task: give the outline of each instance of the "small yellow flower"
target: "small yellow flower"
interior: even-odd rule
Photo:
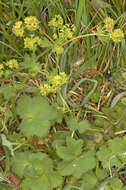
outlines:
[[[53,92],[53,90],[51,86],[49,84],[45,83],[46,84],[42,84],[40,87],[40,92],[43,96],[47,96],[48,94]]]
[[[60,15],[56,15],[48,24],[48,25],[56,28],[60,28],[63,24],[63,20],[61,16]]]
[[[53,86],[60,87],[61,77],[58,75],[56,75],[52,80],[52,82]]]
[[[60,75],[61,79],[61,83],[62,85],[68,82],[67,81],[68,79],[66,74],[64,73],[66,72],[61,72]]]
[[[52,80],[52,86],[57,87],[57,89],[60,89],[61,86],[67,82],[67,77],[65,73],[63,72],[60,73],[60,74],[53,77]]]
[[[1,63],[0,65],[0,69],[1,71],[4,67]]]
[[[76,30],[74,25],[70,26],[71,25],[67,24],[63,26],[60,30],[59,35],[59,39],[62,38],[65,40],[71,39],[73,37],[74,33]]]
[[[17,36],[22,37],[24,33],[24,29],[22,27],[22,21],[17,21],[19,22],[16,22],[12,29],[12,32]]]
[[[24,19],[25,27],[30,31],[34,31],[38,29],[39,27],[39,22],[35,16],[29,16]]]
[[[36,37],[33,35],[31,35],[29,39],[29,37],[26,37],[24,40],[24,47],[30,49],[31,50],[35,49],[37,45],[40,45],[42,40],[37,36]]]
[[[50,82],[48,83],[41,84],[40,89],[40,93],[44,96],[46,96],[51,93],[55,93],[61,89],[61,86],[67,82],[67,77],[65,73],[63,72],[59,73],[61,74],[55,76],[51,78]]]
[[[108,17],[104,20],[106,30],[109,32],[113,32],[112,31],[114,27],[114,20],[112,18]]]
[[[10,60],[5,63],[6,67],[7,66],[11,69],[18,69],[19,66],[17,60],[13,59]]]
[[[112,33],[111,31],[110,38],[116,43],[121,42],[124,37],[124,34],[122,30],[120,29],[115,29]]]

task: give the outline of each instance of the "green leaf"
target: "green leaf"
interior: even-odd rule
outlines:
[[[104,146],[103,145],[97,153],[97,156],[100,161],[101,161],[104,168],[108,168],[110,157],[111,159],[112,155],[110,148],[109,150],[108,147]]]
[[[11,187],[6,184],[0,184],[0,190],[13,190],[12,187]]]
[[[123,184],[120,179],[116,178],[113,178],[110,183],[111,188],[117,190],[115,189],[122,190]]]
[[[21,96],[17,102],[17,105],[16,110],[18,115],[23,119],[19,127],[20,127],[21,131],[27,136],[32,136],[34,135],[44,137],[48,134],[51,124],[50,120],[54,120],[57,118],[58,114],[57,110],[52,106],[50,105],[49,104],[46,98],[39,96],[38,96],[31,98],[28,96],[24,95],[22,96]]]
[[[33,166],[35,170],[37,173],[37,175],[41,175],[45,174],[48,175],[49,171],[51,171],[53,167],[53,163],[51,159],[46,157],[41,160],[39,159],[34,159]]]
[[[50,128],[51,124],[50,121],[46,120],[40,120],[42,119],[38,120],[31,120],[31,121],[26,119],[24,120],[23,120],[19,127],[20,127],[22,133],[23,133],[27,136],[29,137],[34,135],[44,137],[48,135]]]
[[[98,168],[97,167],[96,174],[96,175],[99,181],[101,181],[108,177],[109,176],[109,172],[108,169]]]
[[[54,171],[52,173],[51,171],[49,175],[42,174],[44,175],[42,175],[34,178],[30,177],[32,178],[28,177],[25,178],[27,179],[24,179],[21,185],[21,186],[23,189],[24,190],[28,189],[29,190],[52,190],[52,189],[57,187],[61,185],[62,179],[62,177],[57,173],[59,172]]]
[[[37,58],[34,54],[34,53],[30,55],[26,53],[24,56],[24,62],[21,63],[21,69],[28,69],[29,74],[33,76],[34,76],[41,71],[41,66],[39,62],[38,63]]]
[[[96,118],[95,123],[95,125],[101,127],[105,127],[109,124],[107,120],[101,117],[97,117],[99,118]]]
[[[67,147],[63,146],[59,146],[57,149],[57,153],[59,157],[65,160],[72,160],[77,157],[77,156],[81,154],[82,150],[83,141],[80,139],[81,140],[76,140],[71,137],[67,137],[66,139],[66,143]]]
[[[20,177],[23,178],[21,177],[25,176],[26,171],[27,173],[27,169],[30,165],[31,167],[31,162],[36,159],[43,160],[45,158],[47,158],[47,155],[42,153],[38,153],[22,152],[17,152],[15,155],[15,156],[12,161],[13,162],[12,167],[12,171]]]
[[[52,188],[55,188],[61,184],[62,180],[62,178],[58,172],[53,170],[53,163],[51,159],[47,157],[46,157],[41,160],[40,159],[36,159],[32,160],[32,165],[35,170],[37,175],[33,178],[33,177],[26,176],[21,186],[25,189],[25,188],[31,190],[42,190],[40,189],[47,190],[52,190]]]
[[[97,179],[97,178],[93,172],[91,171],[90,171],[86,173],[82,176],[81,181],[81,187],[86,190],[91,190],[96,187],[94,186],[96,185],[98,180]]]
[[[122,139],[118,137],[115,138],[109,141],[108,142],[106,146],[102,146],[98,152],[97,151],[97,156],[100,161],[101,161],[104,168],[108,168],[110,164],[110,167],[114,166],[119,167],[122,163],[126,162],[126,159],[124,155],[122,154],[125,153],[126,142],[125,138],[122,138]]]
[[[40,176],[35,178],[26,177],[28,178],[24,179],[21,185],[22,189],[24,190],[28,189],[29,190],[51,190],[51,186],[50,182],[46,176],[47,175],[42,175],[44,176]]]
[[[73,131],[78,130],[80,133],[81,134],[85,132],[86,130],[91,128],[91,125],[89,121],[87,120],[78,121],[76,118],[72,117],[68,118],[66,118],[66,120],[67,124],[71,131]]]
[[[69,176],[71,175],[75,177],[76,178],[80,178],[82,174],[83,174],[92,169],[95,168],[96,164],[96,161],[95,156],[93,151],[89,151],[84,153],[80,156],[75,159],[68,161],[62,161],[58,166],[59,171],[62,176]]]
[[[60,186],[63,180],[63,179],[60,174],[60,173],[56,171],[52,171],[51,173],[50,171],[50,179],[52,187],[52,188],[56,188],[56,187]]]
[[[66,131],[56,131],[58,132],[54,133],[53,138],[52,146],[57,149],[59,147],[60,147],[65,144],[66,140],[66,137],[70,135],[70,132]]]
[[[81,134],[85,132],[86,130],[91,129],[91,125],[89,121],[87,120],[83,120],[79,122],[79,126],[78,129],[80,133]]]
[[[68,126],[71,131],[74,131],[78,129],[78,122],[76,118],[72,117],[68,118],[66,118],[66,121]]]
[[[50,105],[49,104],[46,98],[40,96],[36,96],[32,98],[28,97],[30,96],[24,95],[20,97],[17,103],[17,112],[21,117],[23,119],[28,118],[32,119],[32,117],[39,118],[41,118],[43,120],[53,120],[57,117],[57,113],[56,109],[52,108],[54,107]]]
[[[9,84],[7,85],[3,85],[5,86],[1,87],[1,91],[2,91],[5,99],[8,100],[13,97],[17,95],[16,94],[17,91],[15,87]]]
[[[126,150],[126,141],[122,138],[117,137],[115,138],[114,139],[109,141],[108,144],[111,151],[114,155],[116,155],[120,153],[124,153]]]

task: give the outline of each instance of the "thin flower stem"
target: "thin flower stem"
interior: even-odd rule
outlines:
[[[79,36],[76,37],[69,40],[63,44],[61,45],[64,46],[69,43],[75,40],[80,39],[91,36],[97,36],[100,34],[97,33],[92,33],[94,34],[90,33],[92,34],[86,34]],[[108,36],[106,35],[101,35],[101,33],[100,36]]]
[[[63,106],[66,106],[69,112],[72,114],[72,113],[69,107],[66,102],[62,96],[60,91],[58,92],[61,99],[63,103]]]
[[[40,29],[40,33],[47,37],[47,39],[48,39],[54,44],[55,43],[51,37],[45,32],[44,32],[41,30]]]

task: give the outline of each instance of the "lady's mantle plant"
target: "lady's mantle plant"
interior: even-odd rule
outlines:
[[[2,130],[5,130],[8,138],[1,138],[1,143],[6,149],[6,153],[9,159],[11,151],[11,164],[8,165],[7,172],[10,170],[23,180],[20,186],[20,190],[63,190],[78,189],[91,190],[95,189],[120,190],[124,190],[122,180],[120,176],[123,176],[123,168],[126,163],[125,153],[126,151],[126,137],[120,138],[113,138],[105,142],[106,128],[109,126],[113,127],[113,119],[110,113],[113,113],[115,119],[117,113],[110,111],[108,115],[102,111],[103,116],[96,119],[93,126],[89,121],[84,119],[80,121],[75,116],[78,110],[71,110],[63,98],[62,93],[62,88],[68,81],[69,73],[61,72],[59,69],[60,57],[68,43],[76,40],[95,35],[101,40],[106,41],[111,39],[116,43],[121,42],[124,37],[123,31],[119,28],[115,29],[115,21],[108,16],[98,28],[96,33],[87,34],[75,37],[76,30],[75,25],[65,24],[63,18],[59,15],[57,15],[49,21],[48,25],[51,30],[50,35],[41,30],[40,24],[38,20],[35,16],[30,16],[18,21],[13,25],[12,30],[13,34],[21,43],[23,51],[22,55],[19,60],[13,57],[9,60],[4,60],[0,65],[0,76],[13,84],[2,85],[1,90],[4,95],[3,99],[9,103],[10,112],[7,117],[7,121],[3,122],[3,126]],[[46,51],[53,55],[54,64],[50,65],[43,63],[43,51]],[[11,136],[6,129],[6,124],[11,123],[10,128],[17,128],[11,130]],[[122,119],[117,125],[122,127],[126,119]],[[68,114],[66,115],[59,107],[67,108]],[[12,188],[4,184],[0,185],[2,190],[6,187],[12,190]],[[118,175],[114,174],[115,169],[118,171]],[[1,105],[0,110],[4,109]],[[34,140],[37,142],[34,146]],[[0,172],[6,176],[3,171]],[[60,122],[61,126],[57,126]],[[102,130],[99,129],[102,125]],[[98,112],[97,114],[102,114]]]

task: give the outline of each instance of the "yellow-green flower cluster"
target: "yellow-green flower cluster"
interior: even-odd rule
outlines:
[[[122,30],[120,29],[116,29],[112,32],[111,32],[110,36],[112,40],[116,43],[121,42],[124,37],[124,34]]]
[[[17,21],[13,27],[12,26],[12,31],[16,36],[21,37],[25,34],[24,33],[25,29],[29,30],[31,32],[37,30],[39,27],[39,22],[35,16],[29,16],[24,19],[24,23],[21,21]]]
[[[16,59],[12,59],[6,62],[2,62],[4,63],[0,64],[0,77],[3,76],[7,76],[11,73],[14,72],[12,71],[19,68],[19,65]]]
[[[73,24],[72,26],[69,24],[65,24],[64,26],[63,21],[63,20],[61,16],[60,15],[56,15],[48,24],[51,28],[52,26],[53,31],[54,35],[53,33],[53,38],[55,42],[52,50],[58,54],[60,54],[63,52],[63,48],[64,42],[65,44],[68,40],[72,39],[76,30],[75,26]]]
[[[107,17],[104,21],[106,31],[111,32],[112,32],[113,28],[114,28],[114,20],[112,18],[108,17]]]
[[[34,31],[38,29],[39,27],[39,22],[35,16],[29,16],[24,19],[25,27],[30,31]]]
[[[41,83],[40,89],[40,93],[44,96],[46,96],[51,93],[55,93],[61,89],[61,86],[67,82],[67,75],[63,72],[59,73],[61,74],[55,76],[51,78],[49,82],[42,84]]]
[[[65,25],[60,29],[59,34],[59,38],[62,38],[66,40],[73,38],[74,32],[75,34],[76,29],[74,25],[70,26],[70,24],[67,24]]]
[[[63,26],[63,20],[61,16],[60,15],[56,15],[52,20],[51,18],[51,21],[47,24],[52,27],[59,28]]]
[[[12,59],[6,62],[5,63],[5,64],[8,68],[12,70],[13,69],[18,69],[19,67],[19,65],[16,59]]]
[[[124,37],[124,34],[122,30],[120,29],[114,29],[114,26],[115,24],[113,19],[109,17],[107,17],[104,21],[104,25],[102,26],[100,25],[97,29],[98,34],[99,38],[100,39],[104,41],[108,41],[108,39],[112,39],[115,43],[121,42]]]
[[[74,25],[70,26],[70,24],[67,24],[63,25],[60,29],[59,27],[58,32],[54,31],[53,38],[55,41],[61,44],[72,38],[73,38],[74,34],[76,30],[75,26]]]
[[[65,73],[66,72],[61,72],[60,74],[53,77],[52,80],[52,85],[53,85],[57,88],[59,88],[64,84],[67,82],[67,77]]]
[[[56,31],[53,36],[53,37],[55,41],[54,48],[53,47],[53,52],[57,52],[55,53],[60,54],[62,53],[64,49],[63,48],[63,44],[67,42],[68,40],[72,39],[76,30],[74,25],[70,26],[69,24],[65,24],[67,25],[63,25],[62,28],[59,29],[57,33]]]
[[[12,29],[12,32],[17,36],[22,37],[24,33],[24,30],[22,26],[22,21],[17,21],[19,22],[16,22]]]
[[[52,87],[52,86],[46,83],[44,85],[43,83],[40,87],[40,93],[44,96],[46,96],[51,93],[55,93],[55,91]]]
[[[26,37],[24,40],[24,47],[30,49],[30,50],[34,50],[35,49],[37,45],[41,45],[42,40],[37,36],[31,35],[30,37]]]

